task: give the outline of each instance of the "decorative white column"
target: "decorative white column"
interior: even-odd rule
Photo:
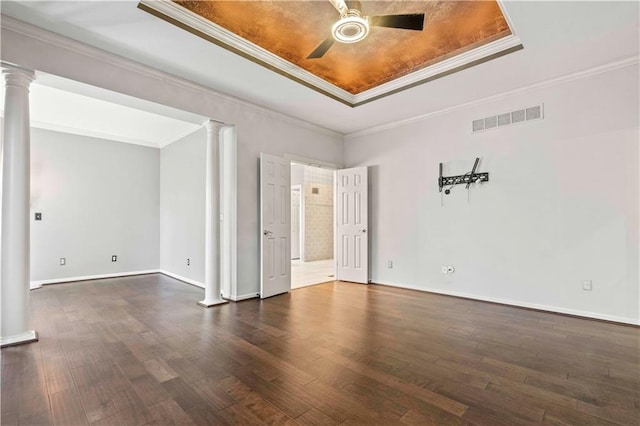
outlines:
[[[29,107],[29,87],[34,78],[32,71],[2,64],[6,87],[4,109],[4,123],[2,157],[2,177],[1,266],[1,314],[0,343],[2,347],[38,341],[37,331],[29,329],[30,254],[30,130]]]
[[[210,120],[204,124],[207,131],[206,154],[206,184],[205,207],[205,298],[197,304],[206,307],[210,307],[228,302],[221,298],[220,271],[220,196],[220,132],[224,124]]]

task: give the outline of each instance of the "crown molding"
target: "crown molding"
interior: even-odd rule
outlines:
[[[282,75],[331,98],[353,108],[456,72],[522,49],[523,47],[503,6],[497,1],[509,26],[511,34],[436,63],[357,94],[352,94],[341,88],[249,41],[170,0],[141,0],[138,5],[140,9],[204,39]]]
[[[223,93],[211,88],[126,58],[43,29],[33,25],[1,14],[0,27],[1,31],[9,31],[100,61],[142,75],[147,78],[159,81],[165,84],[169,84],[184,90],[206,95],[216,99],[217,103],[243,107],[259,114],[309,130],[334,137],[343,137],[342,133],[309,122]]]
[[[192,12],[171,0],[141,0],[137,7],[142,10],[181,28],[189,32],[281,74],[322,93],[336,100],[344,102],[351,106],[351,94],[344,90],[287,61],[259,46]]]
[[[541,82],[535,83],[518,88],[465,103],[409,118],[390,122],[366,129],[344,135],[346,140],[352,139],[404,126],[423,121],[446,114],[499,100],[508,97],[515,95],[542,89],[601,74],[640,64],[640,56],[634,56],[606,64],[581,71],[565,75]]]
[[[516,35],[511,35],[500,39],[442,61],[415,72],[363,92],[361,94],[353,95],[354,107],[368,103],[373,101],[428,82],[469,68],[480,64],[523,49],[520,39]]]

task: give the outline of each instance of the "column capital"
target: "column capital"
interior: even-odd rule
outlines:
[[[34,71],[28,69],[13,65],[2,62],[0,65],[2,69],[2,74],[4,77],[6,86],[16,86],[21,87],[28,88],[31,82],[35,79],[35,75]]]
[[[207,130],[207,132],[218,132],[227,125],[224,125],[226,124],[217,121],[211,120],[207,120],[204,124],[204,125]]]

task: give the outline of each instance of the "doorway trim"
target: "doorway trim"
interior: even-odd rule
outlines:
[[[336,170],[343,168],[341,164],[336,163],[332,163],[319,160],[312,159],[307,157],[303,157],[293,154],[286,153],[282,156],[285,160],[289,160],[289,163],[296,163],[314,167]]]
[[[343,169],[343,165],[338,163],[333,163],[292,154],[286,153],[283,156],[284,159],[289,161],[289,165],[295,163],[307,166],[331,170],[333,173],[333,244],[333,262],[334,278],[336,277],[338,264],[336,255],[337,251],[337,242],[336,238],[337,234],[336,197],[336,171]],[[304,197],[304,185],[301,192],[301,240],[304,241],[304,229],[305,225],[304,220],[304,210],[305,206]],[[304,243],[301,241],[301,250],[300,261],[304,262]]]
[[[292,197],[291,199],[293,203],[293,191],[298,191],[300,200],[299,199],[298,220],[299,231],[298,234],[298,251],[299,255],[297,259],[304,261],[304,203],[303,184],[294,184],[296,185],[291,185]],[[294,240],[291,237],[291,244],[293,245]],[[293,224],[293,217],[292,215],[291,223]]]

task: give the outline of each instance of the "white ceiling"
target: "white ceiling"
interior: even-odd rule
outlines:
[[[167,145],[199,129],[205,118],[193,115],[187,116],[156,105],[144,105],[138,102],[133,107],[128,105],[128,99],[124,96],[93,89],[86,96],[76,92],[83,89],[81,84],[71,83],[76,93],[54,87],[35,83],[30,86],[30,119],[33,127],[58,131],[159,148]],[[52,76],[39,75],[37,80],[58,86],[65,85],[61,80]],[[4,105],[4,90],[0,90],[0,105]],[[111,95],[111,100],[103,100]]]
[[[111,52],[182,77],[225,93],[344,134],[349,134],[385,124],[427,114],[558,77],[620,60],[638,56],[640,3],[636,1],[617,2],[569,1],[503,1],[504,8],[524,46],[522,50],[451,75],[355,108],[344,105],[137,9],[136,0],[122,0],[113,2],[89,1],[2,2],[2,13]]]

